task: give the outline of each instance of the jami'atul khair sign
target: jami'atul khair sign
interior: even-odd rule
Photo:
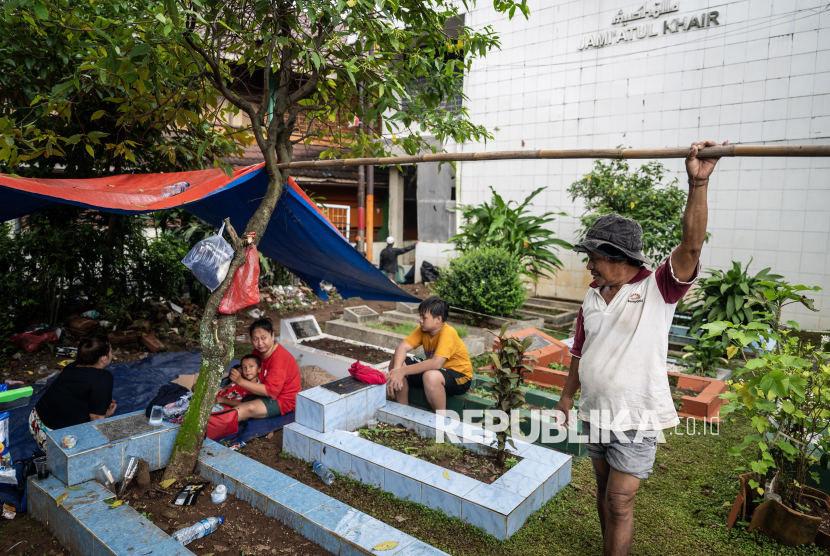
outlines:
[[[673,19],[665,19],[660,23],[646,21],[650,19],[656,19],[663,15],[679,11],[679,3],[671,0],[643,4],[635,11],[626,12],[622,9],[615,15],[612,25],[622,24],[622,28],[613,29],[583,36],[580,41],[579,50],[609,46],[624,42],[630,42],[656,36],[690,31],[720,25],[718,19],[720,15],[718,11],[711,11],[677,17]],[[630,23],[641,21],[635,26],[627,27]]]

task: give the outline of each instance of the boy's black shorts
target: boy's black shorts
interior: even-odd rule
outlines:
[[[439,371],[443,375],[445,382],[445,391],[447,396],[460,395],[468,391],[472,383],[471,379],[459,384],[456,379],[467,379],[462,373],[448,369],[440,368]],[[412,387],[423,389],[422,373],[418,374],[408,375],[406,377],[409,386]],[[407,355],[405,362],[406,365],[414,365],[423,361],[412,355]]]

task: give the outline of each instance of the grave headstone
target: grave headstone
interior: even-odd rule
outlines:
[[[281,320],[280,333],[280,339],[287,340],[296,343],[303,340],[320,336],[322,332],[313,314],[305,316]]]
[[[419,314],[419,309],[418,311],[419,304],[417,303],[397,302],[396,307],[396,311],[401,312],[407,314]]]
[[[355,307],[349,307],[344,309],[343,317],[347,322],[351,322],[359,324],[363,324],[369,322],[375,322],[379,320],[379,314],[368,306],[357,306]]]

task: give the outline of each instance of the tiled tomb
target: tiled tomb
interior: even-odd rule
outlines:
[[[323,333],[313,315],[280,320],[280,343],[298,362],[299,366],[312,365],[319,366],[335,377],[342,378],[350,376],[349,369],[356,360],[351,358],[317,349],[304,345],[304,342],[328,338],[360,346],[365,345],[388,352],[390,361],[394,355],[394,351],[380,347],[351,340]],[[369,366],[385,371],[388,367],[389,361],[370,365]]]
[[[199,470],[201,475],[217,484],[225,484],[231,493],[337,555],[346,556],[376,554],[373,548],[382,542],[392,540],[398,543],[396,547],[383,553],[392,556],[441,556],[446,554],[414,538],[279,472],[210,440],[206,440],[199,454]],[[28,502],[31,514],[47,526],[56,536],[62,545],[78,556],[107,556],[148,555],[183,556],[192,554],[128,505],[112,509],[103,501],[113,495],[93,480],[83,481],[70,491],[65,482],[53,475],[41,482],[30,475],[28,487]],[[117,475],[120,470],[112,454],[117,451],[115,446],[95,446],[101,440],[87,432],[82,453],[89,459],[93,451],[110,459],[111,468]],[[159,460],[166,464],[172,448],[172,442],[160,446]],[[115,442],[123,453],[127,448],[124,442]],[[153,450],[146,450],[136,455],[151,456]],[[68,497],[58,505],[57,500],[65,492]],[[70,461],[68,468],[74,472],[75,461]],[[168,434],[166,430],[152,436]]]
[[[116,480],[120,480],[125,456],[136,455],[148,462],[151,471],[166,468],[179,425],[164,422],[156,427],[149,427],[143,410],[111,418],[47,432],[47,458],[52,475],[69,487],[93,479],[92,469],[97,463],[104,462],[115,476]],[[71,448],[65,448],[62,443],[62,438],[73,434],[78,442]]]
[[[322,433],[337,430],[354,430],[365,425],[386,402],[386,386],[361,383],[349,377],[303,391],[297,395],[295,421],[307,427]],[[348,388],[357,388],[353,391],[340,394],[326,388],[342,385]]]
[[[516,448],[508,447],[508,451],[524,459],[493,483],[489,485],[353,435],[346,430],[312,428],[301,422],[302,412],[298,403],[297,422],[284,427],[282,449],[305,461],[318,460],[337,472],[391,493],[399,498],[423,504],[481,528],[499,539],[507,539],[519,529],[533,511],[538,509],[570,481],[572,459],[569,455],[516,440]],[[376,413],[377,419],[392,424],[399,424],[414,430],[423,436],[434,437],[437,429],[453,428],[458,435],[454,440],[479,453],[489,453],[494,434],[480,427],[442,418],[433,413],[387,401]]]

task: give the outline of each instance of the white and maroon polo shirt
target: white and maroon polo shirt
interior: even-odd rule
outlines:
[[[579,401],[579,419],[599,428],[619,431],[634,430],[660,430],[673,427],[679,423],[670,392],[666,363],[669,331],[677,302],[682,298],[697,278],[700,270],[699,262],[692,281],[683,283],[675,277],[670,258],[654,272],[643,268],[633,279],[622,287],[608,305],[602,297],[596,283],[592,283],[578,316],[574,342],[571,354],[580,358],[579,371],[581,394]]]

